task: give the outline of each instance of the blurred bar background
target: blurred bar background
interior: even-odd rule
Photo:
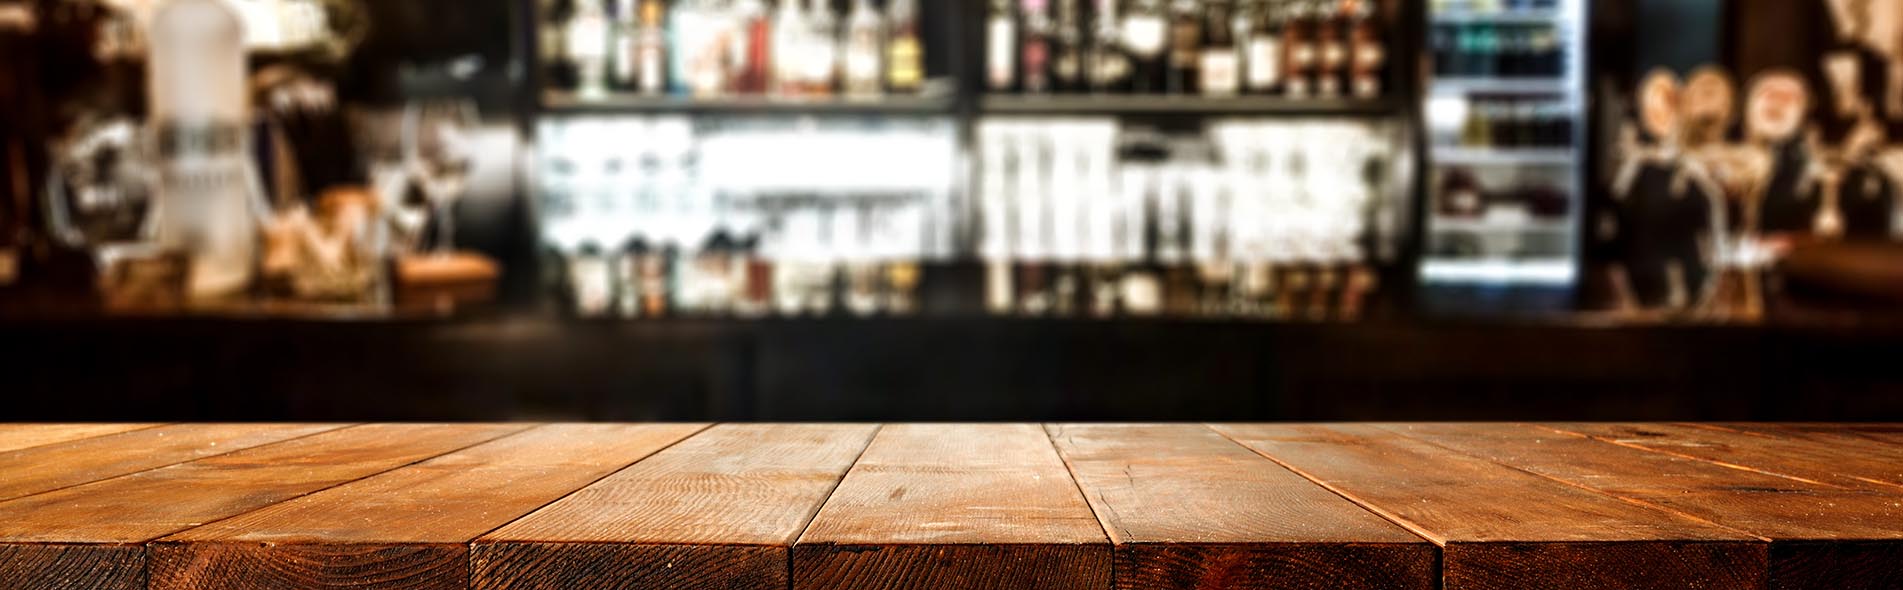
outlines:
[[[1902,150],[1888,138],[1903,119],[1903,1],[1390,0],[0,0],[0,419],[1436,420],[1440,419],[1903,420],[1894,358],[1903,292]]]

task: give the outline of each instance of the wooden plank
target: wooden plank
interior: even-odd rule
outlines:
[[[604,590],[685,590],[711,588],[730,590],[784,590],[789,586],[790,550],[795,540],[878,430],[876,425],[718,425],[479,539],[473,549],[474,587],[485,590],[580,588]]]
[[[345,427],[340,424],[222,424],[218,425],[177,425],[138,430],[13,451],[0,456],[0,501],[7,500],[273,443]]]
[[[1850,424],[1820,423],[1698,423],[1686,425],[1700,428],[1728,430],[1766,437],[1797,439],[1833,444],[1868,444],[1873,443],[1886,446],[1903,446],[1903,423],[1854,423]]]
[[[0,579],[8,580],[9,588],[145,589],[146,556],[140,543],[352,480],[358,479],[526,428],[512,425],[368,425],[346,428],[12,500],[0,503]]]
[[[961,590],[968,589],[1061,590],[1104,589],[1111,583],[1111,548],[1103,531],[1044,432],[1038,426],[1018,424],[936,425],[889,425],[882,428],[801,537],[793,550],[793,587],[797,589]]]
[[[1372,425],[1214,425],[1215,430],[1269,458],[1426,537],[1442,547],[1443,587],[1449,590],[1528,588],[1605,589],[1764,588],[1768,545],[1756,537],[1657,508],[1642,506],[1399,435]]]
[[[166,537],[150,546],[150,588],[161,590],[367,589],[466,590],[470,583],[468,543],[480,536],[702,430],[703,424],[649,425],[547,425]]]
[[[1405,590],[1438,588],[1438,550],[1429,542],[1198,425],[1051,425],[1047,430],[1115,547],[1115,586],[1123,590],[1312,588]]]
[[[1581,435],[1534,426],[1512,425],[1409,425],[1390,428],[1418,439],[1593,490],[1682,513],[1770,540],[1768,587],[1792,590],[1867,590],[1903,588],[1903,504],[1895,495],[1867,490],[1850,489],[1720,465],[1708,461],[1610,444]]]
[[[1875,488],[1894,493],[1903,493],[1903,447],[1857,437],[1846,437],[1835,442],[1761,436],[1729,430],[1670,424],[1556,423],[1547,426],[1617,444],[1834,485],[1855,488]]]
[[[7,452],[65,442],[151,428],[162,425],[157,423],[113,424],[98,423],[96,424],[0,424],[0,452]]]

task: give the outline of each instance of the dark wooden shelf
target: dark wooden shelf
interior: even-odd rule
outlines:
[[[698,98],[675,96],[646,96],[621,94],[586,99],[564,92],[548,92],[542,99],[542,110],[553,113],[648,114],[823,114],[948,115],[952,113],[953,97],[944,95],[892,95],[871,99],[839,98],[798,98],[763,96],[739,96],[716,98]]]
[[[987,113],[1056,114],[1173,114],[1196,115],[1319,115],[1372,116],[1399,115],[1404,105],[1398,98],[1360,99],[1291,99],[1278,97],[1244,96],[1218,98],[1188,95],[1016,95],[994,94],[983,97],[980,109]]]

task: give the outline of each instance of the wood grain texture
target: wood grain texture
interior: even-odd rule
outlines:
[[[546,590],[585,588],[602,590],[787,589],[790,547],[878,430],[875,425],[731,425],[713,427],[479,539],[473,548],[475,587],[486,590]]]
[[[968,425],[913,425],[884,426],[799,539],[793,550],[793,587],[799,589],[915,589],[953,590],[1007,588],[1023,590],[1097,590],[1111,586],[1111,548],[1102,529],[1041,427],[1020,424]]]
[[[520,426],[480,425],[368,425],[351,427],[7,501],[0,503],[0,551],[59,544],[60,551],[38,551],[39,566],[4,578],[32,586],[56,586],[72,571],[86,571],[96,562],[114,560],[124,549],[179,531],[394,468],[519,430]],[[145,555],[139,555],[140,588],[144,588]]]
[[[170,536],[151,546],[152,588],[166,590],[213,588],[232,590],[401,589],[405,590],[466,589],[470,584],[468,543],[479,536],[539,508],[705,428],[703,424],[660,424],[652,425],[557,425],[543,426]]]
[[[1815,441],[1833,444],[1873,442],[1888,446],[1903,446],[1903,423],[1869,423],[1847,424],[1815,423],[1702,423],[1688,425],[1702,428],[1728,430],[1777,438],[1789,438]]]
[[[162,425],[155,423],[133,424],[117,424],[98,423],[94,424],[0,424],[0,452],[7,452],[58,443],[151,428]]]
[[[1768,546],[1756,537],[1653,507],[1643,506],[1453,451],[1369,425],[1213,425],[1217,431],[1441,545],[1443,588],[1454,590],[1544,588],[1582,590],[1605,589],[1764,588]]]
[[[1385,589],[1429,589],[1438,587],[1438,550],[1429,542],[1199,425],[1050,425],[1046,429],[1115,546],[1116,587],[1123,589]]]
[[[341,428],[347,425],[299,424],[224,424],[220,425],[178,425],[138,430],[31,448],[0,454],[0,487],[0,500],[6,500],[178,463],[199,459]]]
[[[1544,425],[1552,429],[1580,434],[1611,443],[1813,481],[1833,486],[1852,488],[1875,488],[1903,495],[1903,445],[1893,445],[1858,437],[1846,437],[1835,442],[1761,436],[1730,430],[1671,424],[1556,423]]]
[[[1771,540],[1769,586],[1782,589],[1853,590],[1903,587],[1903,500],[1887,493],[1834,486],[1726,466],[1702,460],[1612,444],[1581,435],[1526,425],[1395,425],[1389,429],[1425,441],[1586,488],[1678,512]],[[1840,555],[1839,545],[1854,545],[1858,550]]]
[[[8,544],[0,546],[0,579],[9,590],[144,590],[146,586],[146,557],[143,547],[132,545]]]

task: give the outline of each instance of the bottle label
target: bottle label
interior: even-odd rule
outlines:
[[[1239,74],[1236,53],[1227,49],[1205,50],[1200,65],[1203,93],[1207,95],[1224,96],[1237,94],[1239,87]]]
[[[1145,58],[1152,58],[1161,54],[1164,50],[1167,39],[1165,22],[1160,18],[1153,16],[1133,16],[1125,20],[1123,28],[1123,43],[1133,54]]]
[[[1260,90],[1270,88],[1279,83],[1281,78],[1281,46],[1278,38],[1263,36],[1251,39],[1248,45],[1248,79],[1250,88]]]
[[[1347,58],[1346,46],[1342,43],[1330,41],[1322,44],[1320,52],[1320,58],[1322,66],[1327,69],[1338,69],[1344,64]]]
[[[991,89],[1002,90],[1010,88],[1014,82],[1014,74],[1015,58],[1013,49],[1016,41],[1014,24],[1008,18],[993,18],[988,33],[989,78]]]
[[[603,56],[608,49],[608,29],[606,20],[597,16],[584,15],[576,18],[571,25],[567,38],[569,55],[577,59],[599,58]]]
[[[888,47],[888,83],[894,89],[912,89],[922,84],[923,79],[922,64],[922,49],[917,38],[912,36],[904,36],[892,39]]]
[[[1308,43],[1303,43],[1297,45],[1291,49],[1291,58],[1292,66],[1296,68],[1306,68],[1311,67],[1315,64],[1317,57],[1317,51],[1315,45]]]
[[[630,32],[616,36],[612,75],[614,83],[618,85],[632,84],[637,76],[637,61],[640,53],[634,38],[634,34]]]

